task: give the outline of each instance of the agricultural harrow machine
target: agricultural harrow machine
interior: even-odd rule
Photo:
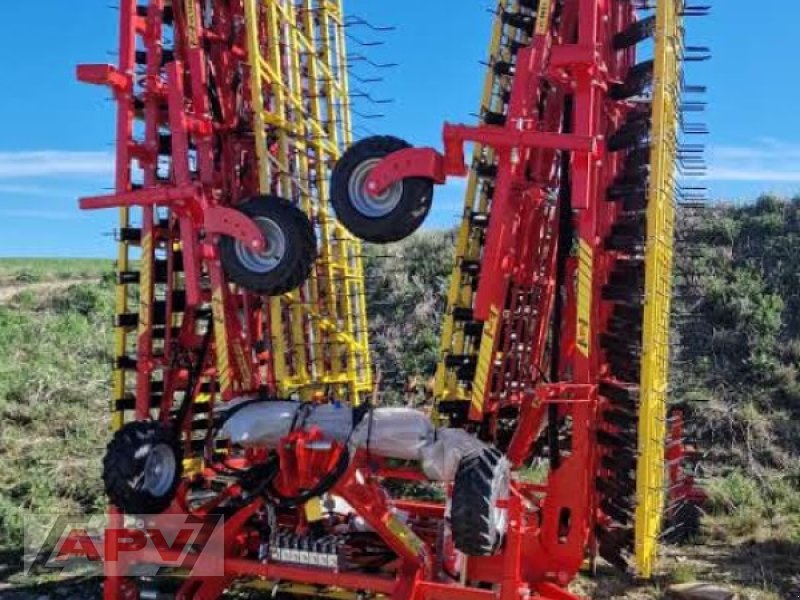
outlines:
[[[570,599],[567,586],[581,569],[600,557],[622,569],[650,577],[664,520],[674,523],[685,501],[699,495],[680,465],[685,457],[680,414],[668,415],[666,401],[674,199],[693,192],[676,184],[676,161],[691,170],[701,146],[681,143],[681,133],[704,133],[681,115],[702,106],[681,96],[703,90],[685,85],[681,64],[705,51],[684,45],[682,17],[707,12],[678,0],[499,0],[477,126],[445,125],[443,153],[382,135],[353,143],[345,29],[350,25],[338,0],[121,0],[119,65],[81,65],[79,80],[111,87],[117,106],[116,192],[80,200],[83,209],[117,208],[120,214],[112,440],[104,460],[104,481],[115,527],[126,526],[126,515],[179,514],[201,521],[224,518],[223,574],[145,579],[132,576],[133,563],[158,563],[157,556],[146,551],[107,572],[104,598],[217,598],[240,582],[295,595],[433,600]],[[432,204],[435,187],[450,177],[469,178],[435,381],[433,414],[375,405],[360,242],[387,243],[405,238],[421,226]],[[407,497],[398,481],[428,488],[430,500]]]

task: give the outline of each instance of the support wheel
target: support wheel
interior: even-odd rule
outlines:
[[[387,243],[401,240],[409,236],[422,225],[431,207],[433,196],[433,181],[426,178],[408,178],[396,183],[380,195],[373,195],[367,192],[366,183],[370,173],[381,160],[390,154],[411,147],[405,141],[389,136],[376,136],[362,140],[349,148],[335,166],[331,181],[331,202],[339,220],[353,235],[368,242]]]
[[[507,499],[509,495],[510,477],[510,464],[498,450],[489,447],[467,455],[461,460],[456,474],[452,496],[451,525],[454,543],[457,549],[469,556],[487,556],[493,554],[498,548],[507,529],[507,509],[497,507],[498,501]]]
[[[316,238],[312,225],[305,213],[287,200],[274,196],[262,196],[251,199],[236,208],[251,219],[260,227],[266,242],[266,250],[255,252],[239,241],[228,236],[222,236],[219,248],[223,268],[229,279],[243,288],[254,293],[273,296],[281,295],[297,288],[309,277],[317,254]]]
[[[182,474],[182,452],[178,441],[172,429],[159,422],[133,422],[127,424],[117,431],[108,446],[103,463],[103,478],[106,493],[113,504],[128,514],[158,514],[167,509],[174,499]]]

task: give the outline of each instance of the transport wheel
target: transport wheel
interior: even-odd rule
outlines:
[[[499,546],[507,528],[507,509],[497,507],[498,501],[507,499],[509,495],[510,475],[510,464],[498,450],[491,448],[486,448],[467,455],[461,460],[456,474],[452,496],[451,525],[454,543],[457,549],[469,556],[487,556],[493,554]]]
[[[167,509],[173,500],[182,475],[182,451],[172,429],[159,422],[133,422],[127,424],[117,431],[108,446],[103,463],[103,478],[106,493],[111,502],[127,514],[158,514]]]
[[[408,178],[394,184],[382,194],[372,195],[366,191],[366,182],[371,172],[382,159],[393,153],[411,147],[405,141],[389,136],[376,136],[362,140],[349,148],[335,166],[331,181],[331,201],[339,221],[355,236],[366,241],[376,243],[387,243],[401,240],[409,236],[422,225],[431,207],[433,196],[433,181],[426,178]]]
[[[287,200],[274,196],[262,196],[251,199],[236,208],[252,219],[259,227],[266,241],[266,249],[260,252],[253,251],[241,242],[228,236],[222,236],[219,247],[223,269],[231,281],[252,292],[265,295],[281,295],[299,287],[310,275],[317,253],[316,237],[312,225],[305,213]]]

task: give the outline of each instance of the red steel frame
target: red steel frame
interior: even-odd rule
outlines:
[[[473,421],[512,405],[521,415],[508,450],[516,467],[529,455],[535,437],[550,410],[571,421],[571,448],[541,486],[515,481],[508,502],[509,528],[502,554],[466,560],[462,580],[492,584],[491,590],[469,586],[445,577],[436,565],[456,560],[448,544],[436,561],[436,544],[425,532],[425,519],[444,520],[444,505],[388,499],[381,484],[382,478],[425,479],[420,471],[394,469],[361,452],[332,491],[345,499],[398,556],[392,576],[330,571],[241,558],[250,538],[247,520],[262,508],[263,499],[255,500],[226,521],[228,545],[224,578],[187,579],[178,598],[217,598],[233,580],[247,576],[386,594],[394,600],[512,600],[535,597],[563,600],[574,598],[566,589],[591,551],[599,517],[593,480],[600,468],[594,433],[603,401],[596,390],[606,371],[596,332],[609,316],[599,299],[612,263],[600,243],[616,217],[617,206],[604,200],[605,190],[615,177],[620,160],[605,152],[603,138],[618,128],[631,106],[607,98],[609,83],[622,80],[633,59],[632,52],[612,52],[610,39],[635,19],[631,3],[608,0],[564,0],[555,20],[556,1],[540,0],[533,44],[519,51],[506,126],[444,126],[444,155],[429,149],[404,150],[383,161],[372,173],[369,184],[376,193],[407,176],[426,177],[442,184],[448,176],[465,176],[464,143],[477,142],[496,151],[498,172],[475,306],[476,319],[488,323],[493,313],[530,309],[529,317],[516,320],[497,319],[497,328],[509,327],[531,347],[493,371],[495,385],[507,375],[517,383],[516,392],[499,399],[489,384],[481,406],[472,406]],[[264,244],[257,229],[230,206],[257,190],[253,143],[237,129],[237,104],[248,99],[233,89],[231,73],[247,67],[244,41],[232,34],[244,11],[240,2],[220,3],[212,26],[200,21],[194,1],[172,3],[176,45],[172,62],[162,59],[164,0],[150,0],[146,16],[137,16],[137,0],[122,0],[120,67],[81,66],[78,76],[84,81],[111,86],[119,103],[116,192],[110,196],[83,199],[83,208],[143,207],[141,272],[153,274],[157,248],[167,256],[167,282],[186,286],[182,319],[167,297],[165,343],[156,352],[153,338],[154,298],[143,298],[140,311],[135,406],[136,418],[172,419],[176,392],[194,393],[210,381],[218,381],[217,398],[227,401],[242,390],[274,389],[274,380],[242,348],[255,345],[267,327],[258,298],[232,293],[220,268],[215,242],[219,235],[230,235],[259,249]],[[280,482],[287,493],[309,486],[337,460],[341,449],[313,450],[314,432],[285,439]],[[559,208],[552,203],[552,192],[569,182],[574,228],[584,253],[567,264],[567,285],[557,290],[555,252],[558,242]],[[538,378],[546,362],[554,298],[564,294],[559,380],[545,384]],[[119,571],[111,573],[104,591],[106,600],[135,597],[136,587]],[[201,363],[201,375],[196,390],[186,390],[188,369],[172,351],[173,343]],[[204,356],[199,311],[211,304],[214,323],[214,352]],[[159,175],[159,145],[165,129],[169,128],[171,172],[168,181]],[[144,140],[134,141],[134,95],[143,99]],[[136,39],[141,38],[147,57],[144,76],[136,75]],[[153,407],[153,373],[163,371],[163,397]],[[218,107],[209,106],[209,74],[215,76]],[[401,508],[411,515],[408,526],[394,519],[392,508]],[[187,512],[186,489],[171,510]],[[133,184],[133,160],[142,167],[142,181]],[[570,155],[569,179],[560,167],[563,154]],[[222,496],[233,497],[242,491],[232,485]],[[210,293],[200,286],[203,275],[210,279]],[[183,425],[191,432],[192,410]],[[581,307],[581,293],[590,301]]]

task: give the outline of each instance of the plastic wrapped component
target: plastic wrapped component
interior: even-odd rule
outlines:
[[[433,443],[423,448],[421,452],[422,469],[428,478],[435,481],[450,482],[454,481],[461,459],[470,453],[487,448],[485,444],[469,433],[461,429],[442,428],[436,431],[436,438]]]
[[[422,449],[434,442],[434,428],[429,417],[419,411],[406,408],[377,408],[365,416],[352,434],[351,445],[358,448],[367,449],[374,455],[403,460],[421,460]]]
[[[233,443],[246,447],[275,447],[279,441],[290,433],[300,406],[299,403],[286,401],[254,402],[246,399],[242,401],[232,403],[225,408],[229,411],[233,411],[231,417],[226,420],[221,429],[222,436],[230,439]],[[239,408],[240,403],[247,405]]]
[[[339,404],[325,404],[316,406],[310,408],[298,426],[307,431],[316,426],[324,435],[326,439],[333,440],[342,443],[347,441],[353,429],[353,410],[347,406]]]
[[[246,447],[274,447],[294,429],[309,431],[315,427],[322,432],[325,439],[344,443],[349,440],[353,449],[368,449],[373,455],[396,459],[428,462],[431,473],[437,474],[433,479],[440,480],[444,473],[452,479],[460,457],[474,447],[483,448],[483,444],[461,430],[441,430],[438,440],[429,417],[419,411],[406,408],[377,408],[366,415],[353,431],[353,409],[339,404],[312,405],[286,401],[261,401],[243,400],[229,405],[225,409],[232,412],[221,428],[221,434],[236,444]]]
[[[315,405],[284,401],[259,401],[245,400],[232,402],[225,409],[231,413],[220,432],[234,443],[247,447],[273,447],[293,429],[301,429],[307,431],[315,427],[319,429],[327,440],[333,440],[343,443],[348,439],[352,430],[353,413],[349,407],[336,404]]]

